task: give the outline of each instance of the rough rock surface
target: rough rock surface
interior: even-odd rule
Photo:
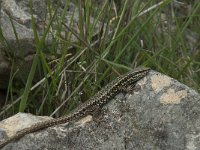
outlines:
[[[9,47],[4,47],[4,43],[0,43],[0,47],[1,49],[8,48],[5,50],[8,50],[12,52],[16,55],[24,54],[26,56],[29,54],[33,54],[36,50],[34,41],[35,41],[33,30],[32,23],[30,8],[30,2],[28,1],[5,0],[4,0],[1,1],[0,23],[4,37],[7,41],[9,45]],[[48,8],[46,1],[34,0],[32,1],[33,5],[33,16],[35,20],[37,31],[40,37],[43,36],[44,33],[49,23],[51,18],[47,8]],[[77,24],[78,20],[78,8],[72,3],[70,3],[67,10],[66,15],[64,19],[65,23],[69,25],[73,15],[73,25]],[[51,26],[53,31],[48,34],[47,39],[47,43],[51,45],[52,37],[53,39],[57,30],[57,25],[55,21],[51,23]],[[59,8],[58,9],[57,17],[60,18],[64,10],[63,10],[65,6],[65,2],[61,3],[56,3],[55,1],[55,7]],[[16,36],[13,30],[13,29],[12,22],[14,26],[17,34],[18,41],[16,40]],[[64,37],[64,34],[66,30],[63,29],[61,33]],[[76,25],[71,27],[75,30],[76,29],[77,29]],[[54,4],[53,2],[52,5]]]
[[[146,77],[137,83],[138,90],[131,94],[119,94],[109,103],[103,108],[105,110],[104,114],[99,118],[92,118],[92,116],[88,116],[80,120],[63,125],[54,126],[34,133],[29,134],[17,141],[7,145],[2,149],[7,150],[14,150],[19,149],[24,150],[55,149],[59,150],[68,149],[74,149],[78,150],[85,149],[117,149],[121,150],[125,149],[136,150],[146,149],[163,150],[196,150],[200,148],[200,95],[193,90],[186,86],[171,78],[154,71],[151,71]],[[11,135],[15,132],[36,122],[41,121],[41,117],[31,116],[28,114],[22,114],[20,113],[7,120],[2,121],[0,126],[1,130],[0,135],[1,138],[6,138],[6,134],[4,129],[7,129],[7,134]],[[28,123],[27,118],[32,119],[32,123]],[[24,115],[26,118],[22,119]]]

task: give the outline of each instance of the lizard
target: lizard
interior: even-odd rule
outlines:
[[[105,105],[115,96],[121,92],[130,92],[131,89],[132,91],[134,87],[137,82],[138,81],[147,75],[147,73],[151,70],[148,68],[136,68],[136,69],[132,71],[118,77],[105,86],[103,89],[98,92],[91,98],[81,105],[79,106],[73,111],[69,115],[54,119],[47,120],[45,121],[39,122],[18,132],[14,135],[5,140],[0,142],[0,148],[4,147],[4,146],[13,141],[15,141],[19,139],[27,134],[35,132],[40,130],[46,128],[53,126],[70,122],[75,120],[80,119],[89,115],[94,115],[95,112],[100,109]]]

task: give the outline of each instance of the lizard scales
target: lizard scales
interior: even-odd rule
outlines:
[[[120,76],[116,79],[110,83],[101,90],[91,98],[87,101],[75,109],[72,113],[67,116],[65,116],[58,118],[36,123],[36,124],[26,128],[16,133],[16,134],[1,142],[0,143],[0,148],[4,147],[6,145],[11,142],[16,140],[26,135],[27,134],[35,132],[45,128],[60,124],[66,123],[74,120],[82,118],[88,115],[93,115],[93,114],[97,109],[101,108],[106,104],[116,95],[121,92],[124,92],[129,86],[137,84],[136,83],[136,82],[143,78],[145,76],[146,76],[150,69],[148,68],[137,68],[135,71],[127,73],[127,74]]]

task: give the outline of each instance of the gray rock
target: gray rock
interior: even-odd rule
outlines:
[[[148,76],[138,82],[136,86],[138,90],[131,94],[119,94],[103,108],[105,114],[98,118],[92,118],[92,116],[88,116],[82,119],[63,125],[59,125],[52,127],[33,133],[27,135],[19,140],[6,145],[3,149],[6,150],[14,150],[18,149],[25,150],[33,150],[46,149],[51,150],[55,149],[59,150],[68,149],[74,149],[78,150],[87,149],[115,149],[124,150],[122,149],[139,150],[143,149],[146,150],[196,150],[200,149],[200,95],[193,90],[186,86],[171,78],[151,70]],[[8,129],[6,133],[10,135],[17,131],[41,120],[42,118],[20,113],[7,120],[2,121],[0,128]],[[21,120],[21,116],[25,116],[25,118]],[[29,124],[27,120],[32,120],[30,124]],[[4,133],[1,130],[0,133]]]
[[[1,5],[1,10],[0,23],[2,30],[4,36],[9,46],[9,51],[11,51],[11,53],[15,53],[16,55],[20,55],[20,53],[24,54],[25,56],[29,54],[35,53],[36,50],[34,41],[35,41],[34,35],[33,33],[31,15],[30,9],[30,5],[29,1],[4,0],[2,0]],[[35,21],[35,22],[39,36],[42,37],[43,34],[51,18],[49,13],[47,9],[48,7],[45,1],[35,0],[33,0],[33,14]],[[70,3],[68,7],[68,10],[64,19],[65,22],[68,26],[73,15],[73,23],[76,24],[78,23],[78,10],[76,6],[72,3]],[[57,22],[52,22],[52,32],[49,32],[47,36],[47,43],[51,44],[52,40],[52,38],[56,35],[54,35],[57,30]],[[58,18],[61,17],[64,7],[65,3],[56,3],[55,8],[57,4],[58,10]],[[16,38],[13,27],[11,23],[11,19],[12,21],[17,34],[17,37],[19,41],[16,40]],[[6,48],[7,51],[8,47],[4,47],[4,45],[0,44],[1,48],[1,49]],[[66,30],[66,29],[61,31],[61,34],[65,35],[64,34]],[[74,30],[77,29],[76,26],[72,26]],[[17,43],[18,41],[20,45]],[[73,40],[75,40],[74,37]],[[22,52],[19,51],[22,50]]]

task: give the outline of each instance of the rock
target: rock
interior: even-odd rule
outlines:
[[[1,122],[0,126],[1,128],[6,130],[8,132],[6,132],[8,136],[11,136],[15,134],[19,131],[38,122],[46,120],[51,119],[51,117],[43,116],[35,116],[31,114],[27,113],[19,113]]]
[[[138,82],[136,86],[138,90],[131,94],[119,94],[105,106],[103,108],[105,114],[98,118],[92,118],[90,115],[84,118],[64,125],[59,125],[52,127],[33,133],[31,133],[20,139],[5,146],[2,150],[14,150],[18,149],[25,150],[55,149],[59,150],[68,149],[120,149],[128,149],[132,150],[151,149],[161,150],[166,149],[181,150],[185,149],[190,150],[199,149],[200,145],[200,95],[188,87],[171,78],[154,71],[151,71],[148,76]],[[40,117],[35,116],[30,117],[30,115],[21,113],[1,122],[1,130],[0,135],[2,136],[5,130],[9,128],[9,132],[6,133],[10,135],[32,124],[42,120]],[[20,116],[26,116],[26,119],[22,120]],[[27,117],[32,123],[28,124]]]
[[[9,49],[2,44],[0,44],[1,48],[2,49],[7,51],[18,56],[22,55],[23,56],[27,56],[28,54],[32,54],[36,52],[35,44],[35,40],[33,31],[31,15],[30,10],[30,5],[29,1],[4,0],[2,0],[1,5],[1,12],[0,21],[2,30],[4,37],[7,41],[6,41],[9,45]],[[34,0],[32,1],[33,5],[33,10],[34,10],[33,14],[39,37],[41,38],[43,35],[51,18],[49,13],[47,9],[48,7],[45,1]],[[73,15],[73,23],[76,24],[78,23],[78,8],[72,3],[71,2],[68,6],[68,10],[65,17],[65,22],[68,26]],[[52,32],[48,32],[48,34],[46,44],[47,44],[51,45],[52,41],[55,35],[54,34],[57,30],[57,26],[56,22],[52,22]],[[66,3],[55,3],[55,8],[57,5],[58,9],[58,17],[61,17],[65,4]],[[12,19],[12,24],[13,22],[17,35],[18,41],[16,40],[16,36],[13,30],[13,27],[11,23],[10,18]],[[66,29],[62,29],[60,33],[64,35]],[[77,30],[77,26],[72,26],[72,27],[76,32]],[[75,38],[71,39],[75,40]]]

